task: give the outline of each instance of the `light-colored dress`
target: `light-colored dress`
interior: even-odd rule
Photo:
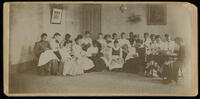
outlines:
[[[161,40],[160,42],[156,42],[155,46],[156,48],[156,49],[160,50],[164,50],[165,49],[165,45],[164,44]]]
[[[122,57],[122,49],[118,47],[118,48],[113,47],[110,52],[111,56],[111,62],[110,60],[109,70],[120,68],[123,68],[124,60]]]
[[[88,45],[86,44],[91,44],[92,46],[92,39],[91,38],[87,38],[83,37],[85,38],[81,39],[81,44]]]
[[[130,40],[124,39],[120,39],[118,40],[119,42],[120,47],[122,47],[126,44],[130,49],[131,45],[129,41]]]
[[[98,39],[97,42],[99,42],[101,45],[101,51],[104,50],[107,44],[105,40],[103,39]]]
[[[155,54],[157,50],[156,41],[153,42],[152,40],[149,47],[150,51],[151,52],[149,53],[154,55]]]
[[[98,48],[93,46],[92,46],[88,48],[87,51],[87,57],[91,57],[93,54],[97,54],[98,52]]]
[[[59,51],[60,49],[59,42],[58,44],[54,38],[50,40],[50,47],[51,49],[44,51],[46,52],[41,53],[40,57],[39,58],[38,66],[41,66],[46,64],[50,61],[54,59],[59,61],[58,57],[55,55],[54,51]]]
[[[112,42],[108,43],[107,43],[105,48],[102,50],[103,56],[104,57],[101,57],[104,61],[106,65],[106,67],[109,67],[111,59],[111,54],[110,54],[112,50],[113,44],[112,46]]]
[[[126,61],[132,58],[135,58],[135,56],[139,56],[138,55],[136,51],[136,48],[134,47],[130,47],[129,50],[129,52],[126,57],[125,60]]]
[[[164,50],[172,52],[174,52],[174,50],[175,46],[176,46],[174,41],[170,40],[171,41],[165,41],[164,44]]]
[[[71,57],[71,56],[66,59],[68,60],[65,60],[64,65],[63,71],[63,75],[74,75],[72,76],[76,75],[79,75],[84,73],[84,69],[82,64],[80,60],[81,58],[81,53],[80,55],[81,47],[80,46],[75,44],[74,46],[73,44],[72,51],[73,57]]]
[[[92,60],[87,57],[87,52],[83,51],[80,45],[74,44],[72,49],[72,53],[74,56],[75,57],[71,60],[73,60],[72,63],[73,64],[77,65],[80,69],[80,70],[84,69],[82,70],[88,70],[93,68],[94,66],[94,64]]]
[[[147,40],[143,39],[143,44],[141,44],[145,47],[145,51],[146,53],[145,54],[149,55],[151,51],[150,48],[151,39],[149,38],[145,39]]]

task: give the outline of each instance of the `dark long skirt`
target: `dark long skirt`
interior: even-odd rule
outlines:
[[[138,58],[132,58],[128,60],[127,60],[123,67],[123,71],[126,72],[134,73],[138,73],[139,69],[139,65]]]
[[[49,67],[50,71],[49,69],[51,75],[57,75],[59,66],[59,62],[56,60],[51,60],[49,64],[50,68]]]
[[[38,67],[38,73],[41,75],[45,75],[49,74],[56,75],[58,71],[59,66],[59,62],[56,60],[52,60],[50,61],[46,64],[42,66]]]
[[[100,72],[105,69],[106,69],[106,65],[104,61],[104,60],[97,56],[92,56],[94,57],[89,57],[93,62],[95,66],[91,69],[84,72]]]
[[[58,73],[56,74],[61,75],[63,74],[64,63],[62,62],[58,62]]]
[[[173,63],[169,65],[168,66],[167,70],[168,68],[167,72],[168,70],[167,75],[168,73],[167,77],[168,82],[169,81],[173,80],[177,82],[178,80],[178,74],[179,68],[180,66],[178,65],[180,65],[179,62],[174,62],[176,63]]]

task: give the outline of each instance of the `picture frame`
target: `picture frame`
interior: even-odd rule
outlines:
[[[51,19],[50,23],[53,24],[61,24],[62,17],[62,13],[63,9],[61,8],[52,8]]]
[[[161,4],[148,4],[147,7],[147,11],[148,9],[147,14],[147,25],[166,25],[167,24],[167,20],[166,15],[167,15],[166,6],[165,4],[159,5]]]

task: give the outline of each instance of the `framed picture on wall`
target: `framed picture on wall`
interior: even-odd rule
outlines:
[[[166,25],[167,24],[166,19],[167,21],[166,16],[166,5],[162,4],[154,4],[150,5],[147,5],[147,25]]]
[[[61,24],[62,14],[62,9],[60,8],[52,8],[51,22],[51,24]]]

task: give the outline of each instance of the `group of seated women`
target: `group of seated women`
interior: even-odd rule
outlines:
[[[100,33],[98,35],[98,39],[94,40],[90,37],[90,32],[86,32],[83,36],[79,34],[73,41],[70,34],[66,34],[63,41],[61,34],[55,33],[53,37],[47,42],[47,33],[42,33],[40,41],[36,42],[34,49],[36,55],[38,60],[38,65],[39,73],[45,73],[53,75],[79,75],[90,72],[100,72],[109,71],[122,72],[139,73],[143,74],[147,76],[153,76],[153,71],[157,71],[157,74],[161,77],[167,77],[168,81],[174,80],[177,81],[177,77],[174,77],[174,75],[177,75],[180,65],[181,61],[183,61],[184,49],[183,51],[182,43],[183,39],[179,38],[172,40],[168,34],[165,34],[165,38],[163,41],[160,35],[153,34],[149,35],[149,33],[144,33],[144,37],[142,39],[137,35],[132,32],[129,33],[129,38],[126,37],[126,33],[122,32],[119,36],[117,33],[113,33],[112,35]],[[170,67],[172,63],[176,63],[177,65],[172,68]],[[177,67],[176,72],[174,72],[174,67]],[[173,72],[169,71],[173,68]],[[180,63],[177,64],[177,59]]]

